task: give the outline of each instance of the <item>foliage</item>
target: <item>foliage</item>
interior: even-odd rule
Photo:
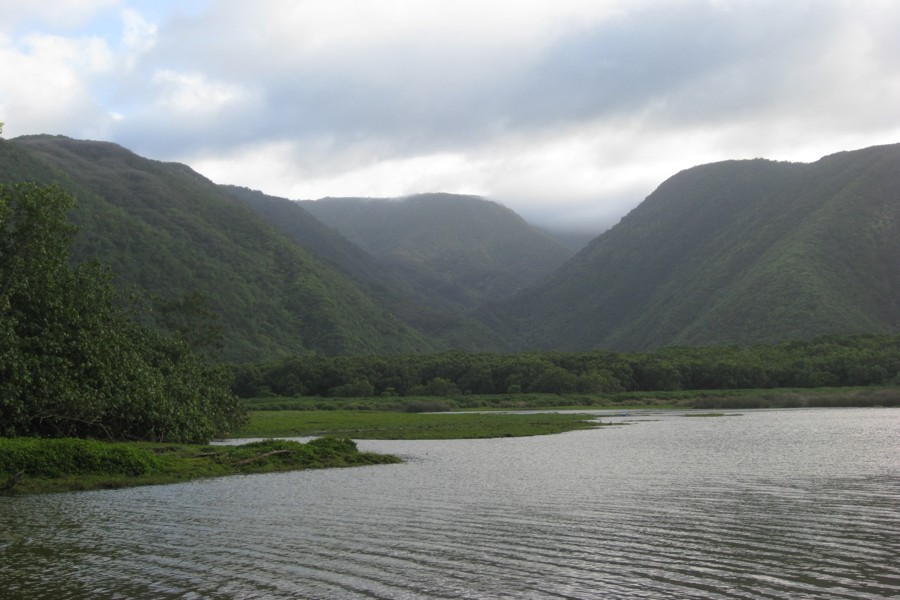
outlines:
[[[297,398],[256,398],[243,400],[249,411],[378,411],[415,412],[540,410],[553,409],[563,410],[578,409],[605,410],[694,408],[699,409],[799,408],[814,407],[883,407],[900,406],[900,387],[894,385],[834,388],[784,388],[616,392],[612,393],[530,394],[462,395],[441,398],[425,397],[388,398],[378,397],[348,399],[303,397]]]
[[[484,301],[505,296],[536,281],[558,267],[572,255],[571,251],[536,229],[508,208],[479,197],[448,194],[420,194],[398,199],[327,198],[302,204],[306,210],[385,263],[414,290],[420,302],[433,308],[471,308]]]
[[[206,298],[195,290],[179,298],[170,299],[152,298],[152,312],[154,319],[161,328],[189,347],[192,351],[203,354],[209,358],[218,358],[223,350],[222,326],[218,314],[212,311]]]
[[[730,161],[689,169],[669,179],[617,225],[563,264],[570,255],[501,206],[473,197],[430,194],[390,202],[340,199],[298,203],[214,184],[184,166],[143,159],[116,145],[45,136],[0,140],[0,182],[57,182],[80,200],[70,217],[87,233],[76,240],[73,253],[83,263],[99,257],[117,276],[116,285],[159,297],[160,321],[167,321],[166,305],[188,311],[190,298],[202,298],[204,310],[218,316],[224,360],[255,361],[316,353],[327,355],[409,354],[456,348],[496,351],[533,349],[646,351],[671,345],[773,344],[789,338],[805,340],[824,334],[900,332],[900,208],[892,191],[900,187],[900,146],[878,147],[836,155],[808,165],[763,161]],[[617,384],[632,389],[624,373],[598,370],[570,375],[565,367],[540,373],[543,380],[470,382],[435,373],[412,384],[426,386],[439,376],[462,391],[491,387],[501,391],[596,392]],[[639,378],[667,387],[685,385],[664,361],[640,366]],[[172,322],[194,346],[212,332]],[[392,393],[362,375],[340,385],[373,384],[376,393]],[[294,393],[319,393],[297,380]],[[310,212],[344,233],[343,237],[310,216]],[[411,393],[400,380],[394,394]]]
[[[116,145],[45,136],[0,140],[0,182],[55,182],[80,199],[70,218],[86,233],[76,239],[72,254],[83,264],[98,258],[116,274],[115,286],[158,298],[153,322],[176,330],[187,345],[228,361],[271,361],[291,356],[390,355],[431,352],[447,348],[496,351],[540,349],[646,351],[668,346],[773,344],[790,339],[807,340],[822,335],[900,332],[900,207],[892,190],[900,188],[900,146],[886,146],[839,154],[808,165],[763,161],[729,161],[686,170],[669,179],[622,221],[564,264],[568,254],[503,207],[479,198],[434,194],[387,202],[342,198],[302,204],[236,188],[217,186],[186,167],[144,159]],[[599,393],[618,387],[625,389],[695,387],[688,364],[672,369],[666,356],[655,362],[636,364],[631,359],[585,371],[552,363],[512,372],[471,368],[462,380],[440,372],[392,373],[393,383],[383,385],[363,372],[352,378],[323,372],[324,382],[290,372],[270,387],[279,394],[334,394],[335,386],[347,386],[345,393],[399,395],[457,391]],[[759,374],[721,363],[722,378],[760,382]],[[800,368],[807,385],[828,384],[836,375]],[[183,322],[171,319],[170,309],[202,318]],[[311,216],[310,211],[344,233],[344,237]]]
[[[393,405],[403,410],[399,399],[410,396],[448,396],[490,394],[614,394],[625,391],[647,391],[885,385],[900,383],[900,335],[856,335],[852,336],[822,336],[812,340],[748,347],[672,347],[649,353],[581,352],[531,352],[514,354],[449,352],[429,355],[348,357],[302,356],[269,363],[233,366],[236,393],[242,397],[281,396],[347,397],[381,396],[385,406]]]
[[[286,440],[268,440],[242,445],[201,445],[103,442],[77,439],[0,438],[0,493],[38,493],[162,484],[243,473],[262,473],[304,469],[398,463],[400,459],[390,455],[360,452],[353,441],[345,438],[321,438],[305,444]]]
[[[139,324],[111,285],[111,275],[95,262],[70,267],[68,250],[75,231],[66,218],[75,201],[57,186],[41,187],[30,183],[0,187],[0,436],[24,435],[189,441],[203,441],[226,432],[242,422],[242,409],[230,392],[223,370],[203,364],[183,343]]]
[[[813,393],[803,390],[789,390],[778,393],[766,393],[760,392],[729,396],[725,395],[711,396],[696,399],[690,404],[694,408],[744,409],[761,408],[796,408],[855,407],[900,407],[900,389],[870,389],[856,390],[850,392],[834,389],[820,389]]]
[[[29,477],[44,477],[51,478],[67,475],[71,476],[93,473],[102,473],[133,476],[145,474],[158,467],[158,462],[153,454],[137,447],[120,444],[109,444],[97,441],[80,439],[0,438],[0,478],[22,472]]]
[[[663,182],[644,202],[539,285],[481,310],[480,317],[512,340],[516,348],[648,350],[671,345],[747,345],[833,334],[900,332],[900,209],[895,191],[900,185],[900,144],[841,153],[807,165],[758,160],[728,161],[688,169]]]
[[[328,436],[315,439],[305,443],[288,440],[268,439],[230,447],[227,451],[218,454],[216,460],[221,463],[229,464],[237,468],[252,465],[253,471],[317,468],[348,466],[363,464],[374,464],[382,462],[395,462],[387,457],[378,455],[360,454],[355,442],[349,438]]]
[[[327,354],[425,351],[431,348],[425,336],[406,325],[358,287],[350,278],[325,265],[299,244],[282,235],[216,185],[182,165],[147,160],[113,144],[72,140],[58,136],[32,136],[0,141],[0,182],[56,183],[80,200],[69,216],[82,232],[72,247],[73,257],[82,262],[98,259],[116,275],[116,287],[156,298],[160,321],[168,320],[164,308],[202,298],[202,309],[217,316],[215,324],[221,331],[221,358],[228,360],[258,360],[313,350]],[[191,323],[173,323],[195,337],[185,340],[192,344],[215,332],[196,330]],[[208,344],[203,351],[216,349]]]
[[[546,270],[559,265],[566,256],[510,211],[501,211],[490,202],[452,195],[443,196],[439,203],[419,197],[400,202],[361,202],[351,199],[329,199],[315,203],[292,201],[233,186],[222,186],[226,192],[259,215],[290,239],[294,240],[334,269],[349,276],[369,295],[408,325],[428,335],[435,348],[453,347],[498,350],[505,346],[496,334],[466,314],[472,297],[481,297],[484,289],[462,289],[463,270],[470,271],[465,277],[475,280],[475,288],[504,280],[516,280],[498,288],[505,294],[533,279],[542,264]],[[353,233],[356,226],[367,226],[368,234],[409,241],[415,239],[429,246],[426,251],[432,256],[457,256],[455,271],[420,262],[412,264],[389,253],[377,252],[377,257],[364,249],[365,243]],[[518,261],[504,260],[495,269],[503,272],[503,276],[473,278],[472,273],[485,269],[484,260],[497,252],[483,247],[491,245],[491,236],[475,236],[472,227],[475,223],[493,232],[512,229],[507,236],[523,250],[534,253],[533,260]],[[427,217],[422,209],[429,211],[455,215],[454,219]],[[378,215],[395,212],[395,218],[385,219]],[[523,277],[522,269],[534,269],[535,273]],[[388,227],[389,231],[375,232],[373,226]],[[312,210],[332,227],[315,218]],[[470,220],[460,218],[460,213],[467,214]]]
[[[328,435],[347,436],[357,439],[462,439],[512,437],[542,435],[595,427],[600,425],[592,416],[573,413],[527,413],[523,414],[477,413],[432,414],[365,411],[265,411],[251,413],[250,422],[237,434],[241,436],[299,436]]]

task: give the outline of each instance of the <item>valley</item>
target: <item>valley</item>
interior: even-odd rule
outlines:
[[[749,160],[704,165],[674,175],[617,224],[576,253],[504,207],[481,197],[423,194],[401,199],[330,198],[298,202],[243,188],[216,185],[183,165],[147,160],[113,144],[73,140],[57,136],[28,136],[0,142],[0,182],[59,183],[78,200],[70,219],[81,229],[72,251],[77,261],[97,260],[112,269],[117,287],[171,303],[200,297],[222,333],[219,359],[231,362],[261,361],[313,352],[326,355],[413,354],[453,350],[502,352],[536,350],[650,350],[673,345],[699,346],[768,344],[832,334],[888,334],[900,331],[900,202],[897,198],[900,146],[884,146],[837,154],[809,164]]]

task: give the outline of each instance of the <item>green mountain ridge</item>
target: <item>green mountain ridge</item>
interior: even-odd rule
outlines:
[[[465,312],[444,297],[441,286],[435,282],[435,276],[408,277],[408,273],[378,259],[314,217],[299,202],[267,195],[259,191],[233,186],[221,186],[228,194],[266,220],[279,231],[305,248],[329,266],[348,276],[369,295],[408,325],[426,334],[438,348],[460,348],[484,350],[497,350],[506,347],[496,334],[474,319],[465,316]]]
[[[475,196],[425,194],[399,199],[334,198],[297,202],[238,187],[217,185],[184,165],[148,160],[114,144],[43,135],[0,140],[0,183],[57,183],[75,196],[79,205],[70,217],[81,230],[73,250],[77,260],[97,259],[115,272],[120,288],[172,302],[201,295],[222,326],[225,361],[258,361],[314,353],[329,355],[409,354],[447,350],[649,350],[672,345],[749,345],[832,334],[900,332],[900,144],[835,154],[809,164],[775,162],[761,159],[721,162],[687,169],[666,180],[634,210],[576,254],[499,204]]]
[[[183,165],[149,160],[111,143],[79,141],[59,136],[30,136],[0,141],[0,182],[9,183],[20,181],[57,182],[76,197],[78,205],[71,218],[81,229],[73,251],[82,260],[97,258],[115,272],[118,284],[172,300],[198,291],[221,320],[226,360],[254,360],[315,351],[330,354],[403,353],[434,349],[424,335],[411,329],[360,290],[349,278],[334,271],[227,195],[218,186]]]
[[[422,298],[424,302],[445,308],[470,309],[487,300],[504,297],[535,282],[563,264],[573,252],[526,222],[509,208],[477,196],[435,193],[415,195],[396,199],[328,198],[300,203],[310,213],[391,267],[416,289],[433,291]]]
[[[518,348],[647,350],[669,345],[749,344],[808,338],[825,333],[897,332],[900,324],[900,144],[837,154],[810,164],[779,163],[765,160],[729,161],[695,167],[679,173],[660,185],[644,202],[541,283],[484,309],[481,318],[514,339]]]

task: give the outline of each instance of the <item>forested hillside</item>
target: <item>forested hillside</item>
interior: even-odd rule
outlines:
[[[495,333],[473,318],[466,316],[466,311],[444,295],[444,286],[435,284],[432,277],[410,277],[410,271],[396,268],[391,262],[378,259],[311,215],[300,202],[267,195],[262,192],[234,186],[221,186],[227,193],[262,217],[282,233],[302,246],[326,264],[349,277],[369,295],[410,326],[425,333],[437,347],[476,350],[495,350],[504,348],[504,344]]]
[[[637,208],[537,286],[486,309],[481,315],[499,330],[516,339],[519,348],[590,349],[651,349],[666,345],[749,344],[808,338],[822,334],[900,332],[900,144],[837,154],[811,164],[793,164],[759,160],[722,162],[688,169],[667,180]]]
[[[897,333],[900,327],[900,146],[885,146],[833,155],[811,164],[779,163],[765,160],[731,161],[695,167],[671,177],[617,225],[575,254],[530,226],[509,209],[477,197],[430,193],[398,200],[330,199],[298,203],[242,188],[217,185],[183,165],[148,160],[114,144],[73,140],[58,136],[32,136],[0,141],[0,183],[59,183],[78,202],[70,217],[81,230],[72,249],[77,262],[98,259],[116,274],[116,285],[149,299],[158,322],[187,317],[178,327],[196,327],[195,339],[222,331],[222,359],[236,361],[260,361],[315,352],[325,355],[409,354],[445,350],[650,350],[665,346],[775,343],[827,334]]]
[[[572,255],[572,251],[531,226],[510,209],[479,197],[448,194],[422,194],[399,199],[329,198],[301,203],[312,214],[376,257],[390,265],[432,306],[464,308],[472,308],[486,300],[502,298],[538,280],[558,267]]]
[[[70,218],[80,229],[73,250],[77,260],[98,259],[117,275],[116,285],[136,289],[143,295],[156,295],[162,306],[204,299],[199,311],[216,315],[223,335],[223,358],[234,360],[256,360],[314,351],[330,354],[391,353],[416,352],[431,348],[430,343],[367,295],[347,277],[334,271],[227,195],[218,186],[183,165],[147,160],[113,144],[72,140],[57,136],[32,136],[0,141],[0,182],[34,181],[40,183],[57,182],[76,197],[77,205]]]

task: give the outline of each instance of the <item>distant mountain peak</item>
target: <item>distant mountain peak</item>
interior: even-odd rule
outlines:
[[[412,195],[394,199],[333,198],[301,203],[304,208],[368,252],[421,282],[429,281],[460,306],[470,308],[485,300],[505,296],[537,280],[560,266],[573,252],[527,223],[512,210],[500,204],[477,196],[441,193]]]

